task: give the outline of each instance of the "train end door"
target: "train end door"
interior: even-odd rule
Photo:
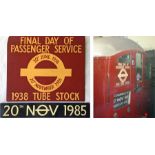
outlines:
[[[131,100],[131,55],[130,51],[123,51],[125,52],[121,52],[112,57],[111,56],[110,69],[110,75],[111,79],[110,88],[111,93],[110,91],[111,97],[110,95],[111,109],[111,113],[112,117],[132,117]]]

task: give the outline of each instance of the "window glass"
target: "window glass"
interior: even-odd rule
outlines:
[[[150,80],[151,78],[151,64],[148,62],[146,62],[145,67],[145,78],[146,80]]]
[[[142,54],[140,53],[136,53],[136,79],[137,81],[141,81],[142,79]]]
[[[128,54],[126,55],[124,55],[118,58],[118,62],[121,63],[126,63],[130,64],[130,55]]]

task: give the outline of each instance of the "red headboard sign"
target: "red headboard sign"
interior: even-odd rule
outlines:
[[[85,37],[77,36],[69,37],[71,36],[11,36],[8,40],[8,51],[7,74],[7,101],[70,101],[85,101]]]

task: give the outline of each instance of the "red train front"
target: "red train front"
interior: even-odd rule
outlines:
[[[147,55],[144,51],[139,45],[132,41],[124,37],[94,37],[94,48],[95,52],[94,63],[94,117],[148,117],[149,113],[151,95],[150,97],[151,86],[150,88],[151,80],[151,65],[147,59]]]

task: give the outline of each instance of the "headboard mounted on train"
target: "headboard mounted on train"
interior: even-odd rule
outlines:
[[[116,54],[122,51],[127,50],[133,50],[144,51],[142,47],[135,42],[131,40],[126,37],[120,36],[102,37],[102,36],[100,37],[94,37],[94,56],[111,56]]]

